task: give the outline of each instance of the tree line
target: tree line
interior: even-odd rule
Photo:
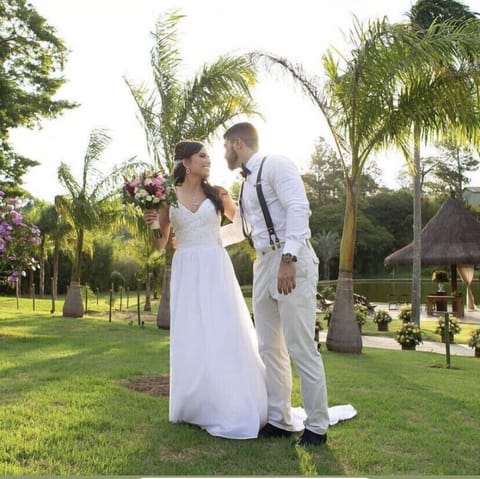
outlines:
[[[357,353],[361,351],[361,338],[354,319],[352,275],[379,274],[384,257],[412,237],[414,242],[412,302],[414,321],[419,313],[420,239],[421,226],[437,208],[443,192],[435,191],[444,181],[461,193],[466,173],[477,166],[461,155],[478,147],[480,122],[478,53],[480,49],[480,25],[475,14],[462,4],[453,0],[418,0],[408,13],[405,22],[392,24],[386,18],[361,24],[355,20],[351,31],[349,51],[343,53],[333,48],[324,53],[322,76],[305,72],[303,68],[278,55],[258,51],[242,56],[223,55],[189,80],[180,80],[181,57],[176,36],[177,26],[183,16],[177,11],[168,12],[156,24],[152,54],[153,87],[149,90],[126,82],[136,102],[146,138],[152,168],[171,172],[173,144],[187,136],[208,143],[216,132],[240,114],[253,115],[258,113],[249,89],[257,82],[257,71],[265,66],[270,70],[277,67],[296,82],[321,112],[329,127],[333,140],[332,151],[322,139],[312,157],[312,168],[304,177],[312,207],[311,223],[314,244],[323,259],[322,274],[337,275],[337,295],[327,338],[327,347],[337,351]],[[44,117],[55,116],[75,104],[51,100],[64,80],[60,74],[66,50],[52,28],[23,0],[8,0],[0,9],[4,26],[0,32],[0,52],[3,62],[0,81],[7,86],[6,100],[0,106],[5,127],[0,131],[3,148],[0,182],[4,190],[17,190],[29,162],[11,153],[8,143],[8,129],[21,125],[30,126]],[[69,294],[79,285],[84,254],[93,251],[94,231],[99,228],[123,240],[121,251],[138,240],[131,257],[141,257],[147,283],[153,274],[150,260],[154,258],[140,214],[121,204],[119,188],[115,196],[112,187],[113,181],[126,170],[119,168],[104,177],[94,178],[95,163],[109,139],[103,131],[92,131],[84,162],[83,177],[77,181],[65,165],[60,165],[57,175],[68,193],[56,199],[53,213],[58,215],[55,228],[66,228],[53,236],[54,250],[70,252],[72,268]],[[404,154],[411,185],[395,192],[379,187],[370,160],[372,153],[394,145]],[[447,170],[444,163],[422,159],[421,148],[432,140],[457,153]],[[242,245],[232,248],[231,253],[242,281],[244,268],[237,264],[252,256]],[[168,287],[173,248],[170,243],[164,257],[162,288]],[[162,295],[158,325],[169,326],[168,295]],[[27,106],[17,115],[14,107],[19,98]],[[45,239],[40,262],[47,260]],[[53,271],[58,270],[59,259],[53,260]],[[427,183],[428,175],[435,175],[435,181]],[[43,102],[38,102],[38,91],[43,94]],[[430,187],[432,195],[422,195]]]

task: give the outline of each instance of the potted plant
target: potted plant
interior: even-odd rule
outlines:
[[[468,343],[469,346],[474,349],[474,353],[475,357],[480,357],[480,328],[475,330],[471,332],[471,337]]]
[[[329,305],[325,311],[323,319],[327,322],[327,327],[329,326],[333,311],[333,308],[330,306]]]
[[[449,342],[454,344],[454,335],[460,332],[461,330],[460,326],[456,318],[453,316],[449,318]],[[445,342],[445,321],[443,317],[438,320],[438,325],[435,331],[435,333],[440,335],[442,338],[442,342]]]
[[[320,340],[319,342],[320,336],[320,331],[324,330],[323,329],[323,327],[321,323],[321,319],[317,314],[315,325],[314,339],[315,339],[319,346]]]
[[[364,306],[359,304],[355,304],[354,307],[355,318],[360,331],[362,330],[362,326],[366,323],[366,320],[368,312],[368,308]]]
[[[445,293],[445,291],[444,284],[449,281],[449,277],[447,272],[443,270],[437,270],[433,272],[432,277],[432,281],[437,283],[437,293]]]
[[[376,311],[373,317],[373,322],[377,324],[377,327],[378,331],[388,331],[388,323],[392,321],[392,318],[388,312],[384,310],[379,310],[377,311]]]
[[[354,305],[355,318],[358,326],[361,332],[362,326],[366,323],[367,313],[367,308],[361,305],[356,304],[358,305]],[[328,307],[324,314],[323,318],[327,323],[327,327],[329,326],[332,314],[333,311],[331,307]]]
[[[407,304],[409,305],[402,306],[399,311],[397,318],[398,319],[402,321],[404,323],[410,323],[411,321],[412,308],[411,304]]]
[[[423,342],[422,339],[422,330],[415,324],[410,322],[408,323],[404,323],[401,328],[397,330],[395,338],[402,348],[402,350],[415,350],[416,346],[417,345]]]

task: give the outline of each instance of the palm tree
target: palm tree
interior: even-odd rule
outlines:
[[[63,316],[76,317],[82,317],[84,312],[80,290],[81,268],[81,255],[84,250],[87,233],[101,227],[108,227],[118,223],[121,217],[120,210],[120,202],[111,199],[114,184],[121,174],[120,170],[116,169],[107,175],[103,175],[94,167],[110,141],[110,138],[104,130],[92,130],[84,158],[81,181],[77,181],[66,164],[62,163],[58,169],[58,177],[61,183],[68,191],[68,195],[60,195],[55,197],[55,205],[59,213],[74,231],[75,243],[71,281],[63,309]]]
[[[51,234],[56,222],[56,211],[53,205],[42,202],[37,202],[34,206],[32,213],[36,218],[34,222],[40,230],[40,244],[39,263],[40,267],[39,274],[39,297],[43,299],[45,290],[45,265],[46,259],[51,248]]]
[[[330,280],[330,264],[331,260],[337,257],[340,249],[340,238],[338,233],[329,231],[328,232],[322,231],[321,233],[317,233],[312,239],[312,244],[319,258],[323,264],[323,280]]]
[[[49,233],[53,241],[52,262],[52,279],[51,277],[52,285],[52,297],[56,300],[58,293],[59,260],[61,251],[68,251],[68,246],[75,242],[74,232],[69,224],[58,212],[55,205],[51,214],[54,220],[54,224],[52,225],[52,229]]]
[[[413,146],[413,164],[412,171],[414,198],[413,207],[413,251],[412,274],[412,321],[419,325],[420,321],[421,293],[421,234],[422,224],[421,209],[422,187],[420,156],[421,138],[425,138],[433,133],[438,135],[442,133],[438,124],[431,122],[431,111],[426,122],[420,115],[412,114],[411,139]],[[469,96],[469,91],[475,93],[475,88],[471,89],[469,82],[472,78],[469,67],[465,76],[462,66],[458,68],[455,64],[456,60],[455,56],[446,71],[447,79],[441,74],[435,77],[425,76],[420,83],[417,76],[413,82],[412,96],[416,96],[418,102],[424,102],[425,94],[429,100],[429,106],[433,107],[432,102],[443,104],[449,112],[440,106],[438,114],[453,120],[447,130],[443,130],[444,135],[449,135],[448,130],[455,129],[458,125],[456,119],[457,111],[466,109],[459,105],[453,105],[445,95],[452,97],[456,96],[453,92],[445,89],[446,83],[451,84],[452,75],[455,71],[458,78],[453,78],[454,88],[462,90],[458,102],[477,103],[477,99],[473,96]],[[431,27],[435,23],[450,22],[454,21],[453,25],[473,19],[475,15],[464,5],[454,0],[419,0],[407,15],[413,30],[417,31],[419,41],[423,40],[423,31]],[[472,118],[468,117],[466,121],[471,124]],[[471,110],[472,106],[466,105],[467,111]],[[414,89],[418,90],[415,95]]]
[[[474,25],[457,27],[437,25],[424,32],[423,42],[419,43],[417,34],[404,25],[392,25],[384,20],[369,23],[366,28],[356,22],[350,36],[353,46],[350,58],[329,51],[324,55],[323,60],[327,80],[323,88],[318,78],[307,75],[299,65],[293,64],[286,59],[265,53],[255,53],[254,57],[279,66],[293,77],[321,111],[333,136],[342,165],[345,179],[346,199],[344,225],[340,248],[339,272],[335,304],[327,336],[327,349],[343,352],[361,353],[362,344],[359,330],[356,326],[353,308],[353,270],[359,185],[362,172],[370,153],[395,141],[403,150],[408,151],[407,132],[410,132],[411,114],[420,106],[422,115],[433,124],[443,121],[436,113],[432,115],[428,107],[429,95],[419,105],[406,99],[418,101],[423,99],[409,96],[411,86],[422,79],[419,73],[428,70],[429,76],[441,70],[446,84],[445,65],[460,53],[470,54],[472,44],[478,45],[478,32]]]
[[[255,83],[255,72],[248,57],[223,55],[211,64],[203,66],[200,72],[190,80],[183,82],[178,78],[178,71],[181,64],[181,59],[177,44],[177,25],[184,16],[175,9],[159,19],[154,34],[154,46],[151,53],[151,62],[155,87],[150,90],[142,86],[136,86],[126,81],[138,107],[146,138],[148,150],[155,168],[167,172],[173,171],[173,155],[175,143],[183,139],[190,138],[205,142],[209,140],[219,128],[224,126],[238,115],[255,113],[253,101],[249,90]],[[166,252],[166,262],[162,294],[157,320],[158,327],[169,329],[170,323],[170,305],[169,298],[171,263],[173,250],[169,241]]]

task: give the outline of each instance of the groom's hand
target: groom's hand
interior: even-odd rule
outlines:
[[[296,266],[295,262],[285,263],[281,261],[278,273],[278,278],[277,285],[279,294],[289,294],[295,289],[296,285]]]

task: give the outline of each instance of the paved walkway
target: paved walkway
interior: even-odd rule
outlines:
[[[362,335],[362,341],[363,347],[379,348],[386,349],[401,350],[401,346],[394,338],[381,336],[370,336]],[[424,342],[416,347],[417,351],[431,352],[445,355],[445,344],[440,342],[430,341],[422,341]],[[450,354],[460,356],[473,356],[473,349],[463,344],[450,344]],[[480,310],[474,311],[465,311],[465,317],[458,319],[459,323],[478,324],[480,328]],[[426,316],[423,305],[419,324],[426,322],[437,322],[439,317]],[[320,342],[325,342],[327,331],[323,330],[319,335]],[[377,304],[376,310],[388,310],[387,304]],[[390,310],[391,317],[395,317],[397,310]]]

